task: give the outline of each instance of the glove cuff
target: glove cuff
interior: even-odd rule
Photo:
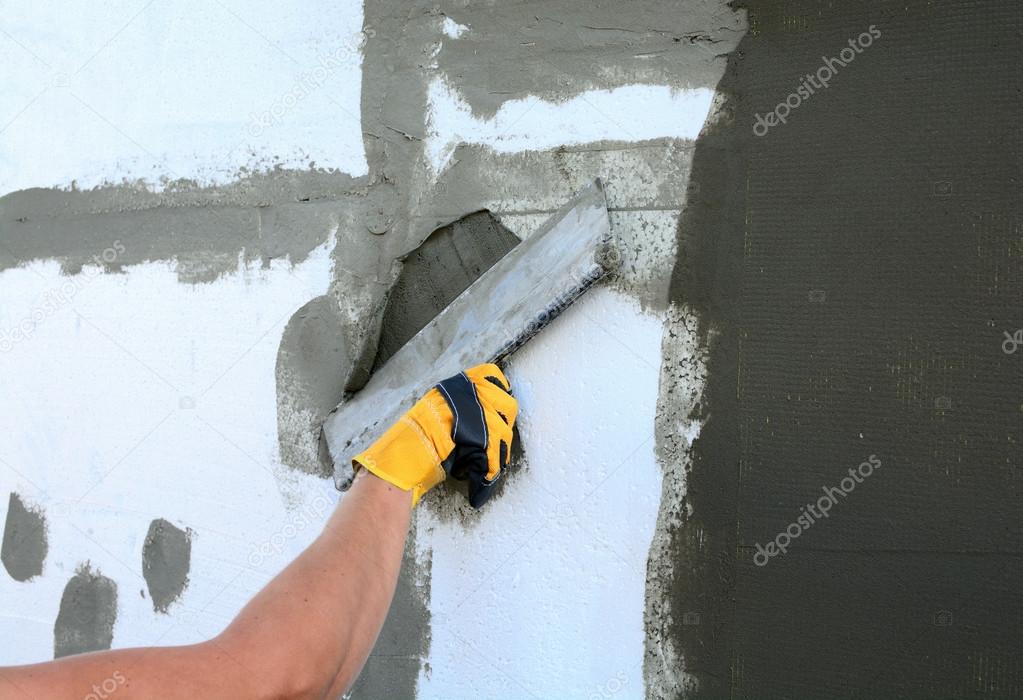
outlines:
[[[412,507],[416,505],[425,493],[445,478],[445,473],[440,464],[441,458],[432,442],[417,422],[407,415],[396,423],[373,445],[353,458],[353,467],[356,471],[361,467],[400,489],[413,492]]]

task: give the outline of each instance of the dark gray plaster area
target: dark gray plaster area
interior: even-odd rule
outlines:
[[[707,420],[697,442],[686,496],[693,513],[671,535],[678,565],[669,600],[674,640],[698,686],[693,698],[1019,697],[1023,692],[1023,542],[1020,462],[1023,439],[1023,354],[1003,351],[1004,334],[1023,327],[1023,213],[1020,206],[1023,5],[1013,0],[850,2],[790,1],[748,3],[750,31],[731,58],[719,89],[725,99],[722,117],[698,140],[692,172],[699,189],[682,214],[672,297],[699,310],[710,351],[708,384],[699,415]],[[827,57],[834,56],[873,24],[882,35],[764,137],[753,136],[756,114],[769,112]],[[793,540],[787,553],[756,563],[757,545],[766,545],[873,453],[883,465]],[[678,697],[680,688],[664,688],[656,697]]]
[[[27,506],[17,493],[11,492],[0,551],[0,559],[10,576],[18,581],[26,581],[41,574],[48,547],[46,520],[42,512]]]
[[[403,260],[401,273],[391,289],[385,309],[377,349],[374,370],[379,367],[471,284],[515,246],[520,240],[487,211],[473,213],[435,231]]]
[[[54,627],[54,659],[76,654],[109,649],[112,643],[113,629],[117,614],[117,584],[85,563],[69,580],[62,595],[59,611]]]
[[[183,530],[162,518],[151,521],[143,548],[142,569],[154,610],[165,613],[173,602],[177,600],[187,585],[190,563],[192,534],[190,530]]]

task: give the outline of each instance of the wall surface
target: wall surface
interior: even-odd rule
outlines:
[[[679,608],[701,611],[700,624],[679,630],[686,662],[704,697],[1007,698],[1023,695],[1019,626],[1023,623],[1020,476],[1023,410],[1019,341],[1023,339],[1023,243],[1019,191],[1023,134],[1019,125],[1020,71],[1002,69],[1023,61],[1023,6],[1014,0],[873,2],[791,1],[749,2],[749,28],[718,87],[724,117],[700,135],[692,172],[700,193],[681,218],[686,240],[675,271],[671,294],[699,309],[700,335],[711,337],[702,412],[706,419],[694,451],[687,496],[693,515],[672,535],[678,556],[692,567],[671,592]]]
[[[440,227],[485,208],[516,236],[526,238],[577,191],[599,176],[605,183],[612,226],[624,253],[621,272],[582,299],[511,360],[508,369],[521,403],[519,465],[497,497],[477,514],[452,490],[440,488],[417,509],[396,601],[354,696],[370,698],[670,697],[696,682],[687,673],[678,625],[696,622],[669,594],[684,563],[669,536],[686,517],[685,482],[706,368],[695,312],[669,294],[697,134],[719,119],[714,89],[746,27],[746,14],[714,2],[633,2],[625,15],[616,3],[421,4],[404,1],[317,3],[312,8],[226,1],[213,3],[109,3],[99,10],[26,2],[6,13],[0,43],[6,97],[0,109],[0,400],[0,503],[6,503],[0,601],[0,663],[21,663],[92,649],[197,641],[219,631],[250,597],[310,541],[338,498],[318,449],[319,425],[347,390],[358,390],[373,367],[387,296],[406,256]]]

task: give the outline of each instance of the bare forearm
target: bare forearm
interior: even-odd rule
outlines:
[[[318,676],[329,680],[321,693],[331,688],[346,689],[359,673],[376,640],[393,597],[410,520],[411,495],[362,470],[317,540],[252,600],[218,640],[231,649],[238,649],[244,665],[250,660],[255,669],[266,664],[268,651],[281,666],[310,666],[300,671],[303,676]]]
[[[340,635],[345,638],[343,658],[336,676],[342,690],[346,690],[359,674],[379,635],[394,595],[411,518],[411,494],[381,480],[367,472],[362,472],[356,480],[364,483],[351,507],[339,509],[323,536],[339,547],[340,574],[336,587],[340,600],[340,619],[350,619],[352,624],[335,626],[343,628]]]
[[[160,648],[135,648],[82,654],[44,663],[0,669],[0,700],[44,699],[48,700],[106,697],[116,693],[119,698],[186,698],[197,697],[218,698],[237,697],[250,689],[248,676],[226,652],[210,642],[195,645]]]

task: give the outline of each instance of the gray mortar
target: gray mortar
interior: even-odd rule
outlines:
[[[435,3],[429,7],[393,0],[367,6],[365,24],[376,31],[365,47],[362,114],[371,180],[395,183],[402,206],[396,214],[394,249],[400,256],[416,247],[432,230],[475,209],[488,208],[480,202],[496,198],[488,185],[505,186],[499,157],[481,181],[452,174],[465,165],[462,161],[486,150],[461,150],[440,182],[433,184],[423,154],[422,138],[426,135],[426,90],[431,78],[441,75],[482,114],[493,113],[503,101],[549,89],[549,96],[564,100],[591,88],[653,82],[678,87],[714,87],[724,67],[725,57],[742,36],[742,16],[727,9],[723,2],[686,2],[660,7],[652,1],[635,6],[623,25],[620,7],[608,2],[582,5],[527,2],[472,9],[459,2]],[[447,15],[470,26],[471,31],[454,40],[440,34],[440,24]],[[537,172],[525,191],[544,191],[544,186],[559,182],[555,160],[555,178]],[[595,77],[593,67],[603,61],[611,64],[603,76]],[[568,197],[560,197],[545,208],[554,211]],[[428,59],[439,49],[436,59],[442,70],[434,69]],[[557,150],[538,153],[541,164]],[[593,178],[593,172],[573,189],[578,189]],[[648,176],[655,181],[660,173],[653,170]],[[402,226],[408,218],[419,225]],[[600,151],[601,143],[585,147]]]
[[[519,243],[519,239],[488,212],[482,211],[471,214],[436,230],[416,249],[403,259],[401,273],[391,289],[383,317],[374,369],[380,366],[483,273]]]
[[[282,462],[294,468],[325,477],[332,475],[333,469],[328,456],[320,447],[320,430],[324,418],[342,398],[354,364],[349,347],[343,335],[344,322],[338,302],[330,294],[310,300],[291,318],[285,329],[277,357],[276,372],[278,391],[278,433]]]
[[[312,249],[324,242],[331,228],[340,222],[337,200],[366,200],[367,191],[362,183],[346,175],[311,172],[280,171],[243,179],[232,186],[201,188],[182,186],[157,194],[137,187],[105,187],[83,192],[51,189],[28,189],[0,197],[0,270],[35,260],[57,258],[67,274],[77,273],[85,265],[100,265],[110,272],[148,261],[174,261],[182,282],[207,282],[236,269],[240,258],[268,265],[273,259],[288,259],[293,265],[304,261]]]
[[[607,89],[631,83],[684,87],[714,87],[724,69],[725,58],[745,30],[740,17],[719,2],[643,0],[623,4],[610,0],[581,3],[537,1],[517,3],[490,3],[471,6],[457,0],[439,3],[440,12],[470,29],[457,38],[444,37],[438,61],[441,72],[458,85],[459,91],[478,117],[491,118],[505,101],[533,96],[561,102],[584,90]]]
[[[26,506],[18,494],[11,492],[0,552],[0,559],[7,571],[15,580],[23,582],[41,574],[48,548],[46,520],[41,510]]]
[[[91,571],[90,564],[83,564],[67,583],[62,596],[58,615],[54,627],[54,658],[95,651],[109,649],[112,643],[113,629],[117,614],[117,587],[115,582],[99,573]]]
[[[338,201],[322,204],[332,213],[337,240],[333,253],[334,276],[328,293],[307,303],[292,316],[284,331],[278,353],[276,368],[278,426],[282,463],[298,471],[325,476],[331,472],[331,466],[320,443],[320,428],[325,417],[342,399],[345,391],[358,390],[368,378],[376,352],[376,343],[388,290],[400,270],[397,261],[386,252],[391,236],[378,234],[395,226],[396,189],[383,181],[371,187],[362,186]],[[295,212],[297,216],[307,212],[306,206]]]
[[[187,585],[190,566],[191,544],[192,534],[191,530],[183,530],[163,519],[155,519],[151,523],[144,543],[142,561],[142,570],[155,611],[165,613],[173,602],[177,600]]]
[[[425,189],[418,199],[419,205],[409,224],[418,239],[443,216],[462,209],[481,206],[491,211],[503,224],[525,239],[597,175],[604,182],[611,224],[622,255],[621,267],[612,282],[618,289],[637,298],[648,309],[665,309],[674,257],[676,219],[685,202],[693,142],[673,139],[658,139],[639,143],[603,142],[575,147],[563,147],[548,151],[501,154],[481,146],[460,146],[455,152],[456,165],[445,172],[436,187]]]

